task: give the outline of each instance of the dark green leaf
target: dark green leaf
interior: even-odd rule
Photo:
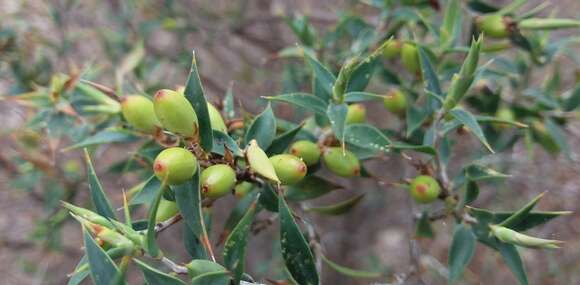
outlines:
[[[327,215],[340,215],[345,213],[349,211],[357,205],[365,195],[364,193],[358,195],[354,197],[338,203],[331,205],[325,206],[311,207],[306,209],[306,211],[314,212]]]
[[[110,285],[115,278],[119,272],[118,268],[113,261],[101,247],[100,247],[86,230],[83,230],[84,243],[89,265],[90,266],[91,278],[95,285]]]
[[[443,96],[437,74],[433,67],[428,55],[424,47],[419,46],[418,49],[419,54],[421,67],[425,88],[428,91],[434,94],[439,96]]]
[[[467,182],[465,190],[466,190],[465,194],[464,203],[465,204],[467,205],[472,203],[472,202],[476,200],[479,194],[479,188],[476,182],[470,180],[470,181]]]
[[[334,190],[343,188],[343,187],[328,180],[324,178],[316,176],[307,176],[301,181],[295,185],[289,186],[285,192],[285,196],[288,200],[295,201],[300,201],[312,199],[319,197]]]
[[[434,233],[431,225],[428,212],[424,211],[421,215],[421,216],[418,221],[416,226],[415,235],[418,237],[432,238],[434,237]]]
[[[377,151],[388,152],[391,142],[382,132],[373,126],[368,124],[348,124],[344,132],[345,134],[345,142],[361,147]]]
[[[224,264],[230,271],[234,273],[234,281],[238,284],[244,272],[245,262],[246,246],[249,233],[256,211],[256,201],[254,201],[249,207],[247,211],[228,237],[225,242],[223,251],[224,257]]]
[[[513,224],[510,228],[516,231],[521,232],[535,227],[544,224],[553,219],[560,216],[565,215],[573,213],[569,211],[538,211],[528,213],[526,217],[521,221],[516,224]],[[502,222],[508,218],[514,215],[514,212],[494,212],[494,223],[498,224]]]
[[[345,102],[349,103],[362,102],[367,101],[384,100],[385,96],[380,95],[378,94],[366,92],[362,92],[354,91],[355,92],[351,92],[345,93]]]
[[[155,198],[150,205],[148,215],[148,226],[145,238],[144,248],[147,253],[154,258],[158,258],[162,254],[157,244],[156,239],[156,234],[155,230],[157,211],[164,192],[165,187],[162,183],[156,191]]]
[[[528,281],[524,265],[518,252],[516,247],[513,245],[505,243],[499,243],[498,247],[498,251],[499,251],[504,261],[515,276],[518,280],[521,285],[527,285]]]
[[[183,240],[184,246],[187,252],[191,258],[196,259],[205,259],[209,258],[208,253],[206,252],[204,247],[200,240],[191,229],[190,226],[183,222]]]
[[[245,143],[248,144],[251,140],[255,139],[260,147],[260,148],[265,149],[269,147],[273,140],[276,134],[276,120],[270,104],[269,103],[265,110],[255,118],[249,127],[245,135]]]
[[[280,239],[282,254],[286,267],[294,279],[301,285],[318,285],[319,283],[318,273],[317,273],[313,255],[307,242],[300,229],[296,223],[292,214],[286,203],[283,195],[279,195],[279,201]]]
[[[272,142],[270,146],[265,152],[270,156],[277,154],[283,153],[290,145],[298,133],[302,128],[305,124],[300,124],[276,137]]]
[[[564,153],[566,156],[571,157],[572,154],[570,146],[567,141],[566,135],[562,129],[551,119],[546,119],[545,122],[546,129],[548,133],[553,139],[560,149],[562,149]]]
[[[278,210],[278,196],[274,190],[272,185],[268,184],[267,184],[262,187],[262,189],[260,192],[259,202],[263,207],[269,211],[273,212],[277,212]]]
[[[87,255],[84,255],[80,260],[70,278],[67,285],[77,285],[81,283],[85,278],[89,276],[90,272],[90,267],[89,267]],[[105,253],[113,260],[122,256],[126,253],[126,248],[112,248]]]
[[[254,201],[258,191],[252,191],[237,202],[236,206],[231,211],[224,225],[224,228],[221,235],[220,240],[221,241],[225,240],[229,235],[235,226],[237,225]]]
[[[537,196],[531,201],[512,215],[507,218],[500,223],[499,226],[504,226],[502,227],[510,228],[520,223],[524,220],[525,220],[528,215],[543,196],[544,196],[545,192]]]
[[[342,142],[344,141],[345,132],[344,132],[346,121],[346,117],[348,110],[347,104],[331,104],[329,105],[326,113],[331,124],[332,129],[337,139]]]
[[[200,236],[204,231],[202,219],[203,218],[201,202],[200,180],[199,182],[200,174],[199,165],[195,174],[191,180],[180,185],[171,186],[175,193],[176,201],[181,214],[185,222],[195,234],[195,235]]]
[[[415,104],[410,104],[407,109],[406,116],[406,123],[407,127],[406,134],[409,138],[413,133],[415,131],[428,119],[432,112],[427,109],[429,108],[424,108],[420,107]]]
[[[234,155],[239,157],[244,156],[238,145],[236,141],[227,134],[221,132],[213,129],[213,144],[212,152],[223,156],[225,153],[225,148],[231,151]]]
[[[146,282],[151,285],[155,284],[156,285],[185,285],[186,283],[179,279],[170,275],[160,271],[152,267],[137,259],[133,259],[134,261],[139,267],[142,271],[144,275]]]
[[[185,86],[184,95],[191,104],[197,116],[199,127],[200,144],[204,150],[209,151],[212,149],[213,143],[213,135],[207,105],[207,101],[205,97],[200,77],[197,66],[195,51],[192,51],[192,62],[188,78]]]
[[[81,148],[89,146],[113,143],[125,143],[132,142],[136,141],[139,137],[133,132],[120,128],[109,128],[101,131],[89,137],[78,143],[68,147],[63,150],[67,150]]]
[[[308,52],[303,52],[304,57],[313,72],[313,80],[316,84],[323,92],[315,92],[315,95],[319,96],[322,100],[326,102],[330,100],[332,92],[332,88],[336,79],[336,77],[330,72],[328,68],[323,65]]]
[[[440,45],[445,48],[451,47],[456,37],[458,31],[461,27],[461,8],[457,0],[449,0],[446,5],[444,19],[440,31]]]
[[[375,67],[378,61],[374,59],[368,58],[370,59],[365,60],[356,66],[351,75],[348,81],[347,85],[346,92],[363,91],[367,86],[369,82],[372,77]]]
[[[229,272],[225,271],[219,271],[217,272],[210,272],[203,274],[199,275],[192,279],[192,281],[191,285],[229,285],[230,283],[231,277],[229,276]]]
[[[458,279],[462,274],[465,268],[469,263],[475,251],[476,238],[471,229],[462,224],[457,224],[455,227],[452,241],[449,252],[449,283],[452,283]]]
[[[161,187],[161,183],[154,175],[149,178],[141,188],[131,199],[128,205],[133,205],[146,204],[150,205],[155,198],[156,191]]]
[[[311,94],[305,93],[288,93],[290,94],[285,94],[269,97],[263,97],[269,100],[286,102],[296,106],[304,108],[304,109],[309,110],[317,114],[324,115],[326,114],[327,103],[320,98]]]
[[[87,173],[89,181],[88,181],[91,198],[98,214],[105,217],[116,220],[116,216],[111,205],[111,204],[103,190],[100,182],[97,176],[89,155],[87,149],[84,149],[84,151],[87,167]]]
[[[323,260],[326,264],[327,264],[333,269],[339,273],[344,275],[347,276],[355,278],[378,278],[384,275],[380,272],[365,271],[361,270],[353,269],[343,266],[340,265],[333,262],[323,255],[321,256]]]
[[[432,155],[436,155],[437,154],[436,150],[432,147],[427,145],[415,145],[399,142],[393,142],[389,147],[390,149],[399,150],[410,150],[419,152]]]
[[[471,131],[489,151],[493,154],[493,151],[486,138],[482,130],[474,116],[466,110],[459,108],[454,108],[448,112],[456,119],[462,123],[471,130]]]

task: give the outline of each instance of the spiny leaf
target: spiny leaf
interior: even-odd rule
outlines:
[[[89,265],[90,266],[91,278],[95,285],[110,285],[119,271],[116,265],[113,260],[109,257],[105,251],[103,251],[87,231],[88,230],[83,230],[84,243]]]
[[[87,149],[84,149],[85,158],[87,166],[87,173],[89,181],[89,189],[91,196],[91,198],[95,206],[97,213],[105,217],[112,219],[117,219],[110,202],[107,197],[103,190],[100,182],[97,176],[89,155]]]
[[[472,131],[472,132],[491,153],[495,153],[487,141],[486,137],[474,116],[466,110],[460,108],[456,108],[449,111],[450,114],[456,119],[462,123],[468,128]]]
[[[213,135],[207,105],[207,101],[205,97],[200,77],[197,66],[197,62],[195,54],[195,51],[192,51],[192,61],[189,74],[184,91],[184,95],[191,104],[196,114],[198,120],[199,126],[200,143],[203,149],[207,151],[211,151],[213,144]]]
[[[523,221],[539,201],[543,196],[544,196],[545,192],[537,196],[531,201],[519,210],[512,215],[501,222],[498,226],[501,226],[509,228],[518,224]]]

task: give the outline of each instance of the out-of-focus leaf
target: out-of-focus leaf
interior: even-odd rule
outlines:
[[[344,94],[345,98],[344,97],[345,102],[350,103],[369,101],[382,100],[384,100],[385,96],[373,93],[368,92],[352,91],[354,92],[349,92]]]
[[[460,108],[454,108],[448,112],[456,119],[462,123],[471,130],[471,131],[480,141],[491,153],[494,153],[485,136],[475,117],[472,114],[465,110]]]
[[[580,84],[576,84],[576,85],[572,93],[563,103],[563,107],[564,111],[571,111],[575,110],[579,105],[580,107]]]
[[[236,206],[231,211],[224,225],[224,228],[221,234],[219,239],[218,244],[224,241],[229,235],[233,229],[239,222],[248,210],[250,206],[254,202],[255,198],[259,191],[252,191],[245,196],[237,202]],[[258,212],[258,210],[255,211]]]
[[[136,141],[139,137],[133,132],[120,128],[109,128],[101,131],[89,137],[78,143],[68,147],[63,150],[68,150],[86,147],[94,145],[108,144],[113,143],[125,143],[132,142]]]
[[[344,140],[346,142],[360,147],[383,152],[388,152],[390,147],[391,143],[390,139],[385,136],[382,132],[373,126],[368,124],[348,124],[344,132],[345,134]]]
[[[190,70],[187,81],[185,86],[184,95],[191,104],[196,114],[198,120],[199,128],[200,144],[204,150],[211,151],[213,144],[213,134],[206,100],[197,66],[197,62],[195,54],[195,50],[192,53],[192,61]]]
[[[226,94],[223,100],[223,113],[226,119],[234,119],[236,115],[234,103],[233,83],[230,83],[226,92]]]
[[[476,238],[472,230],[461,223],[456,225],[454,231],[452,242],[449,251],[449,283],[451,283],[459,278],[462,274],[465,268],[469,263],[475,251]]]
[[[149,178],[138,192],[134,195],[128,205],[133,205],[146,204],[150,205],[155,198],[156,190],[158,190],[161,185],[161,183],[154,175]]]
[[[100,182],[97,176],[89,155],[88,151],[84,148],[84,153],[87,166],[87,170],[89,189],[93,203],[98,214],[105,217],[116,220],[116,216],[111,205],[111,204],[103,190]]]
[[[343,275],[355,278],[378,278],[384,275],[380,272],[366,271],[354,269],[339,265],[339,264],[335,263],[323,255],[321,257],[326,264],[339,273]]]
[[[223,251],[224,257],[224,263],[227,268],[234,273],[234,281],[238,284],[244,272],[245,262],[246,246],[249,233],[254,217],[256,213],[257,205],[256,206],[257,201],[255,200],[249,207],[247,211],[231,233],[225,242]]]
[[[283,153],[290,145],[298,133],[302,128],[305,124],[300,124],[276,137],[266,151],[266,153],[270,156],[277,154]]]
[[[570,146],[567,141],[566,136],[566,135],[562,129],[551,119],[547,118],[544,123],[547,131],[561,150],[562,149],[566,156],[571,157],[572,154]]]
[[[330,181],[318,176],[307,176],[301,181],[295,185],[289,186],[285,192],[286,199],[293,201],[300,201],[312,199],[319,197],[334,190],[343,188],[343,187]]]
[[[344,141],[345,134],[346,118],[348,110],[347,104],[331,104],[329,105],[326,113],[331,124],[332,129],[337,139],[342,142]]]
[[[445,48],[451,47],[454,41],[457,34],[456,28],[458,27],[457,22],[461,22],[461,8],[457,0],[449,0],[446,5],[444,18],[440,30],[440,45]]]
[[[544,195],[546,193],[544,192],[537,196],[531,201],[512,215],[501,222],[498,226],[502,226],[507,228],[511,228],[511,227],[516,225],[525,220],[527,216]]]
[[[443,97],[443,93],[442,93],[438,77],[436,72],[426,52],[424,47],[419,46],[418,49],[420,60],[421,67],[425,88],[427,91],[438,96]],[[437,103],[437,106],[440,106],[440,103]]]
[[[341,202],[332,205],[312,207],[306,209],[306,211],[319,213],[326,215],[340,215],[345,213],[349,211],[357,205],[364,197],[366,193],[363,193],[351,198]]]
[[[321,115],[325,115],[328,104],[322,99],[318,97],[308,93],[289,93],[275,96],[265,97],[263,98],[273,101],[280,101],[288,103],[305,109]]]
[[[290,210],[287,205],[283,195],[279,195],[279,199],[278,203],[279,207],[280,223],[280,239],[282,254],[286,267],[292,276],[299,284],[308,285],[319,285],[319,279],[315,264],[314,258],[309,246],[299,227],[298,227]]]
[[[212,152],[223,156],[225,153],[225,148],[231,151],[235,156],[242,157],[243,155],[242,151],[239,147],[236,141],[227,134],[221,132],[213,129],[213,143]]]
[[[479,194],[479,188],[476,182],[469,180],[466,185],[465,192],[464,204],[468,205],[469,204],[476,200]]]
[[[215,272],[210,272],[203,274],[197,276],[192,279],[191,285],[226,285],[230,284],[231,277],[229,276],[229,272],[225,271],[219,271]]]
[[[406,116],[406,126],[407,124],[406,136],[409,137],[425,122],[432,113],[426,108],[422,108],[412,103],[407,109]]]
[[[432,155],[436,155],[437,151],[432,147],[427,145],[415,145],[399,142],[394,142],[388,147],[395,150],[410,150],[423,153]]]
[[[113,282],[119,271],[113,260],[109,257],[105,251],[99,247],[99,246],[87,231],[88,230],[83,230],[84,243],[89,265],[90,266],[91,278],[95,285],[109,285]]]
[[[424,211],[421,215],[421,216],[417,222],[415,233],[416,236],[419,237],[432,238],[434,237],[434,233],[431,225],[428,212]]]
[[[488,167],[483,166],[481,165],[473,164],[466,167],[464,171],[467,178],[473,181],[485,180],[490,179],[500,179],[510,177],[511,175],[504,174],[497,171]]]
[[[260,148],[265,149],[269,147],[273,140],[275,136],[276,132],[276,120],[270,104],[269,103],[265,110],[257,116],[251,124],[246,133],[244,141],[247,145],[251,140],[255,139]]]
[[[365,89],[369,82],[372,77],[377,60],[373,58],[368,58],[357,65],[353,71],[348,81],[347,85],[346,92],[361,91]]]
[[[144,277],[148,284],[163,285],[185,285],[186,283],[179,279],[170,275],[160,271],[152,267],[137,259],[132,259],[139,267],[143,273]]]
[[[504,261],[518,280],[521,285],[528,285],[528,281],[526,272],[521,258],[515,246],[510,244],[504,243],[499,243],[498,247],[498,251],[499,251]]]
[[[511,125],[521,128],[528,128],[528,125],[512,120],[501,119],[496,117],[478,115],[474,117],[476,118],[476,120],[481,123],[482,122],[495,123]]]
[[[336,77],[330,72],[328,68],[323,65],[308,52],[303,52],[303,56],[313,72],[313,77],[318,87],[320,87],[323,92],[315,93],[315,95],[319,96],[323,101],[327,102],[330,100],[334,83],[336,81]]]

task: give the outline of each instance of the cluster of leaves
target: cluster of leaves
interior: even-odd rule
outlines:
[[[339,147],[345,152],[352,152],[362,163],[385,155],[401,155],[421,174],[435,177],[441,188],[440,203],[430,203],[417,221],[417,236],[433,237],[432,223],[441,218],[454,218],[455,225],[448,258],[450,283],[458,279],[473,256],[477,242],[498,251],[521,285],[529,283],[517,247],[556,248],[560,242],[532,237],[521,233],[569,212],[532,211],[542,195],[515,212],[497,212],[471,206],[478,197],[480,185],[509,176],[479,162],[482,157],[508,149],[522,139],[530,149],[539,144],[549,153],[572,155],[564,131],[580,103],[580,84],[569,90],[561,90],[560,73],[556,64],[541,87],[531,86],[531,72],[554,61],[575,39],[552,41],[544,30],[579,26],[576,20],[534,18],[542,9],[516,13],[526,1],[517,1],[500,9],[479,1],[448,0],[440,13],[436,1],[392,3],[388,1],[366,1],[381,13],[379,24],[374,25],[355,15],[344,15],[332,30],[320,37],[306,16],[284,18],[301,44],[278,51],[276,58],[285,60],[283,95],[263,97],[273,104],[287,103],[312,116],[298,123],[277,118],[270,104],[257,116],[242,114],[234,107],[234,93],[230,88],[219,106],[228,126],[227,132],[212,130],[205,97],[194,57],[184,94],[195,110],[199,121],[199,136],[192,141],[168,130],[145,134],[135,129],[120,117],[122,84],[113,89],[87,80],[85,74],[54,75],[48,86],[9,98],[39,110],[27,126],[32,129],[44,129],[56,139],[64,135],[73,143],[68,150],[85,148],[85,160],[94,211],[64,203],[65,207],[83,226],[85,253],[68,284],[77,284],[90,275],[95,284],[124,284],[126,270],[132,262],[141,269],[148,284],[187,284],[175,275],[188,275],[188,284],[220,284],[254,282],[244,265],[247,241],[258,212],[274,212],[279,221],[280,249],[287,271],[280,277],[297,284],[318,284],[321,260],[340,273],[359,278],[386,278],[382,273],[356,270],[338,265],[324,256],[316,228],[307,216],[312,212],[330,216],[346,213],[365,198],[362,194],[333,205],[305,208],[301,202],[330,194],[339,187],[318,170],[330,166],[317,164],[309,168],[306,177],[296,185],[282,186],[261,168],[268,160],[251,163],[249,142],[256,139],[259,150],[271,156],[285,152],[294,141],[303,140],[315,141],[322,148]],[[223,244],[223,262],[217,262],[208,232],[212,199],[203,199],[199,167],[189,182],[168,187],[153,174],[153,160],[168,144],[189,148],[204,166],[226,162],[235,167],[239,182],[252,183],[251,190],[243,194],[231,212],[220,239]],[[124,222],[116,213],[95,173],[89,155],[110,143],[140,143],[135,152],[110,167],[112,171],[124,174],[132,171],[143,177],[143,182],[130,190],[123,202]],[[384,102],[386,89],[399,91],[405,97],[404,111],[393,114],[399,117],[397,128],[381,129],[363,120],[349,121],[349,105]],[[164,255],[156,241],[161,231],[182,220],[184,225],[183,243],[192,260],[184,266],[176,264]],[[475,151],[474,158],[457,173],[447,173],[453,147],[466,139],[466,132],[475,137],[483,147]],[[143,68],[144,49],[138,44],[122,63],[117,75],[118,84],[126,73]],[[481,19],[500,15],[506,36],[489,38]],[[163,201],[175,202],[179,211],[166,219],[157,221]],[[147,218],[132,220],[134,209],[142,205],[148,208]],[[366,179],[378,179],[361,164],[360,176]],[[42,161],[22,158],[42,173]],[[398,187],[408,188],[407,177],[402,177]],[[464,31],[465,22],[473,23],[472,30]],[[466,11],[477,15],[465,20]],[[69,179],[76,183],[81,178],[77,175]],[[164,265],[150,266],[144,260]],[[73,194],[76,185],[67,185]]]

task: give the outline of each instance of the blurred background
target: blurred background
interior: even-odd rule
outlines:
[[[301,84],[308,75],[301,70],[302,63],[278,59],[277,52],[299,42],[283,16],[307,15],[318,36],[331,37],[346,17],[354,17],[373,27],[380,23],[380,11],[370,5],[356,1],[210,0],[176,1],[35,1],[0,0],[0,95],[5,96],[24,93],[49,84],[54,73],[71,74],[81,72],[86,78],[112,88],[123,86],[125,93],[140,92],[151,94],[162,88],[172,88],[185,83],[191,56],[191,49],[195,49],[206,94],[211,101],[218,102],[230,87],[234,92],[237,105],[255,115],[266,105],[260,97],[300,90]],[[65,197],[82,205],[88,201],[88,191],[82,171],[79,151],[60,151],[71,143],[57,136],[69,122],[52,122],[61,126],[41,138],[19,131],[35,112],[12,100],[1,100],[0,106],[0,274],[3,284],[64,284],[82,254],[80,226],[63,217],[56,204]],[[548,191],[538,209],[576,211],[534,231],[539,236],[565,240],[564,249],[553,251],[521,250],[532,284],[580,284],[580,215],[577,211],[580,200],[580,164],[577,160],[580,142],[580,124],[577,120],[567,126],[566,132],[573,159],[550,155],[538,147],[531,157],[521,142],[508,151],[489,157],[512,175],[510,179],[482,187],[477,206],[501,210],[513,210],[542,192]],[[350,182],[336,179],[346,187],[345,193],[316,200],[312,204],[324,205],[362,191],[368,193],[364,202],[346,215],[337,217],[312,216],[319,228],[327,256],[345,266],[396,273],[405,271],[409,264],[408,240],[413,231],[409,230],[413,210],[407,195],[401,190],[361,179]],[[436,238],[419,240],[422,249],[421,260],[426,284],[446,284],[445,267],[452,223],[441,221],[435,224]],[[276,227],[271,227],[250,239],[247,261],[249,272],[261,281],[280,274],[282,266],[276,250]],[[121,157],[134,150],[137,145],[125,144],[101,148],[94,162],[107,193],[120,206],[122,192],[138,183],[138,176],[116,174],[107,170]],[[516,284],[514,279],[495,253],[479,245],[465,277],[465,284]],[[405,168],[398,157],[388,157],[381,161],[370,163],[369,167],[387,181],[413,176],[414,170]],[[162,246],[178,261],[188,261],[180,242],[180,226],[161,234]],[[580,2],[573,0],[529,1],[527,8],[542,2],[550,2],[559,17],[578,18]],[[219,201],[214,207],[213,236],[217,236],[235,199],[231,197]],[[381,106],[368,104],[370,120],[383,128],[397,123],[397,118],[386,113]],[[572,86],[579,69],[577,62],[559,58],[562,86]],[[324,267],[322,275],[323,284],[366,284],[388,280],[355,281]],[[479,143],[466,135],[457,152],[452,155],[451,173]],[[298,122],[304,115],[284,105],[276,105],[276,115]],[[138,54],[144,55],[133,72],[119,72],[120,66],[129,66]],[[388,84],[373,84],[369,88],[378,93],[387,93]],[[34,152],[15,142],[29,139],[37,146]],[[570,31],[555,33],[555,37],[569,37]],[[132,279],[137,285],[141,277],[133,272]],[[544,74],[538,74],[536,78],[538,86]],[[499,5],[508,1],[487,1]],[[21,163],[23,158],[34,166]]]

